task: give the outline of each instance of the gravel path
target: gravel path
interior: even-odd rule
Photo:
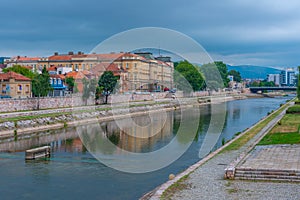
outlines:
[[[194,171],[185,182],[188,186],[188,189],[177,191],[171,199],[212,199],[262,199],[300,199],[300,184],[284,182],[260,182],[236,180],[224,180],[224,169],[237,158],[240,154],[248,151],[273,125],[278,120],[283,116],[284,112],[283,112],[273,120],[261,131],[245,145],[240,149],[235,151],[225,152],[217,155]]]

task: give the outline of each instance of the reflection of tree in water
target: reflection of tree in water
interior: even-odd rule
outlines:
[[[235,119],[240,119],[240,116],[241,112],[240,108],[235,108],[237,109],[233,109],[232,118],[232,119],[237,120]]]
[[[120,141],[120,136],[118,132],[114,132],[110,134],[109,134],[108,138],[110,142],[111,141],[114,145],[118,145]]]
[[[89,124],[91,125],[81,126],[80,130],[78,130],[80,136],[86,148],[92,153],[112,154],[115,152],[116,148],[110,141],[107,136],[107,126],[102,124],[100,128],[99,124]],[[116,141],[118,140],[114,139],[116,143]],[[105,128],[104,131],[102,128]]]

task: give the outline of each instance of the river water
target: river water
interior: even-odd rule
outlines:
[[[0,143],[0,183],[0,199],[115,199],[137,199],[147,192],[153,189],[167,180],[170,173],[176,174],[182,171],[199,160],[199,152],[208,130],[213,115],[219,115],[218,111],[213,114],[211,105],[200,106],[201,115],[197,117],[197,133],[184,154],[171,164],[156,171],[145,173],[132,173],[122,172],[108,167],[94,158],[97,147],[93,146],[93,141],[100,145],[106,145],[93,137],[88,146],[83,145],[81,140],[78,136],[78,129],[72,128],[41,133],[37,133],[33,138],[20,138],[16,141],[4,142]],[[168,144],[176,138],[175,145],[179,148],[189,143],[184,137],[176,137],[181,122],[181,111],[171,111],[166,113],[164,120],[159,120],[141,131],[127,127],[127,132],[144,132],[153,137],[143,137],[137,138],[123,130],[119,130],[120,124],[112,121],[99,124],[106,138],[120,149],[136,153],[144,153],[156,151]],[[225,122],[221,133],[214,148],[215,149],[222,145],[222,140],[228,141],[236,133],[244,130],[257,122],[271,111],[277,109],[280,104],[293,97],[279,97],[275,98],[251,99],[231,101],[219,105],[226,107]],[[46,159],[31,161],[24,161],[24,150],[41,145],[50,145],[52,149],[51,159]],[[141,116],[133,119],[137,124],[144,125],[150,120],[148,116]],[[79,130],[90,130],[90,127],[82,126]],[[109,155],[113,153],[107,148],[105,154]],[[157,120],[164,115],[155,115]],[[163,126],[159,122],[164,121]],[[160,127],[158,133],[156,127]],[[192,118],[188,121],[193,122]],[[190,116],[193,116],[193,111]]]

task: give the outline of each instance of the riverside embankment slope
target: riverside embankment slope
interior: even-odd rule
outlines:
[[[30,134],[34,132],[57,129],[76,126],[81,124],[94,123],[102,121],[108,121],[122,118],[142,115],[146,115],[150,112],[159,112],[172,110],[192,106],[202,105],[247,98],[245,96],[237,95],[232,96],[219,96],[196,98],[165,99],[157,101],[152,101],[124,103],[110,105],[92,106],[57,109],[34,111],[15,112],[9,113],[0,113],[0,138],[14,137],[17,135],[26,134]]]

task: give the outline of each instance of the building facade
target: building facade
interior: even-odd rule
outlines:
[[[280,74],[268,74],[267,77],[267,81],[270,82],[274,82],[275,84],[275,85],[279,86],[280,84]]]
[[[32,97],[31,88],[31,79],[28,78],[22,75],[11,71],[6,73],[0,74],[1,88],[0,87],[1,95],[2,96],[4,96],[14,98],[27,98]]]
[[[280,76],[280,85],[283,86],[295,86],[297,81],[297,77],[296,76],[295,71],[292,70],[292,69],[289,69],[281,71]]]

